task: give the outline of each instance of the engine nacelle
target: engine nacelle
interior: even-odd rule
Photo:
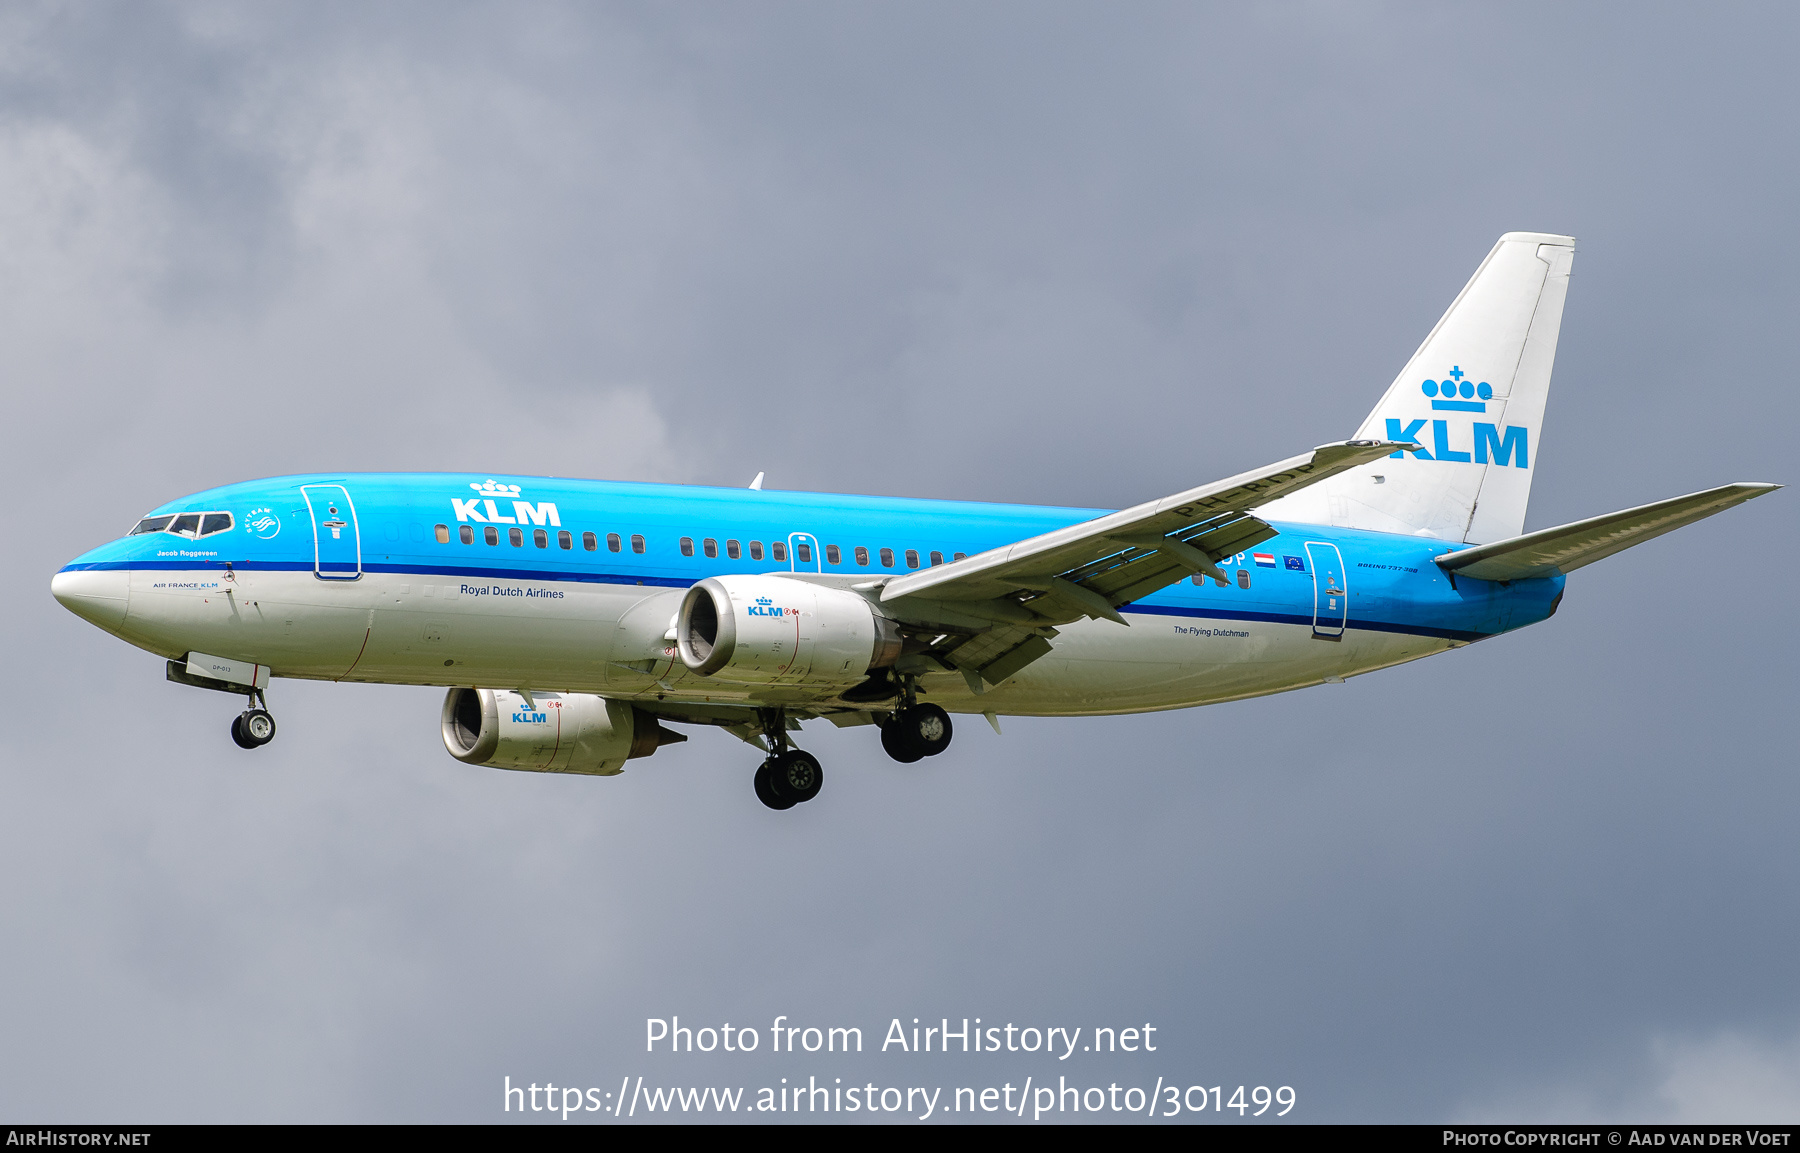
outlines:
[[[661,745],[687,739],[660,726],[655,716],[622,702],[587,694],[534,693],[531,705],[516,691],[458,687],[448,691],[442,711],[442,736],[450,755],[466,763],[511,770],[612,775],[622,772],[625,760],[652,755]]]
[[[850,685],[864,680],[870,670],[892,665],[901,653],[902,638],[894,622],[880,615],[869,601],[855,593],[779,576],[730,575],[702,580],[686,592],[677,615],[675,630],[682,662],[696,674],[739,683]]]

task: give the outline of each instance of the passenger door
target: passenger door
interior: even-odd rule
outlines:
[[[353,504],[346,489],[340,485],[308,485],[301,488],[311,516],[315,543],[315,577],[324,580],[355,580],[360,578],[360,531]]]
[[[1325,542],[1306,542],[1305,547],[1312,572],[1314,595],[1313,636],[1335,639],[1341,638],[1345,628],[1348,603],[1342,556],[1336,545]]]
[[[791,571],[800,572],[822,572],[822,559],[820,546],[816,538],[812,534],[796,532],[789,534],[788,543]]]

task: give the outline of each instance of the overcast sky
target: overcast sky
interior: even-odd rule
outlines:
[[[796,488],[1116,507],[1222,477],[1351,433],[1501,232],[1534,229],[1580,237],[1528,527],[1543,527],[1734,480],[1796,481],[1797,15],[1790,5],[1031,4],[87,4],[0,9],[0,390],[11,502],[0,775],[0,1117],[17,1121],[501,1121],[502,1082],[776,1085],[781,1077],[945,1086],[1038,1082],[1294,1085],[1297,1120],[1800,1120],[1800,790],[1794,757],[1796,497],[1782,492],[1574,574],[1557,618],[1521,633],[1337,686],[1162,716],[962,724],[949,754],[911,767],[887,761],[871,729],[807,733],[828,774],[818,801],[778,815],[752,797],[753,750],[706,731],[613,779],[563,779],[461,766],[441,748],[436,690],[276,682],[277,741],[246,755],[226,735],[234,702],[164,682],[160,664],[58,608],[50,574],[163,500],[252,476],[346,468],[516,472]],[[645,1057],[644,1019],[860,1025],[873,1047],[892,1017],[1085,1027],[1154,1023],[1156,1055],[1040,1057]]]

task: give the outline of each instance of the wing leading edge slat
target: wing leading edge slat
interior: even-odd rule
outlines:
[[[1165,536],[1193,527],[1223,513],[1242,513],[1344,471],[1411,446],[1383,441],[1353,441],[1324,446],[1266,467],[972,556],[959,561],[899,577],[885,584],[880,598],[885,602],[929,593],[936,600],[976,600],[1009,595],[1029,586],[1030,579],[1061,575],[1119,552],[1119,536]]]
[[[904,620],[911,614],[927,625],[935,619],[987,614],[994,624],[939,651],[942,660],[988,683],[998,683],[1049,651],[1056,625],[1088,617],[1126,622],[1116,609],[1196,573],[1206,573],[1223,580],[1216,561],[1276,535],[1276,530],[1247,511],[1351,468],[1412,446],[1382,441],[1354,441],[1325,446],[1257,470],[887,582],[880,593],[882,602]]]

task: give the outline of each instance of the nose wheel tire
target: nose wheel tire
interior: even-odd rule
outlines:
[[[822,768],[816,758],[801,750],[791,749],[770,758],[757,770],[754,781],[756,794],[763,803],[772,809],[783,810],[813,799],[822,787]]]
[[[921,704],[895,712],[882,727],[881,738],[884,749],[895,760],[904,763],[913,763],[927,756],[934,756],[947,749],[953,734],[952,722],[945,710],[933,704]]]
[[[265,709],[250,709],[233,719],[231,726],[231,734],[235,743],[246,749],[253,749],[269,743],[274,738],[276,727],[273,718]]]

